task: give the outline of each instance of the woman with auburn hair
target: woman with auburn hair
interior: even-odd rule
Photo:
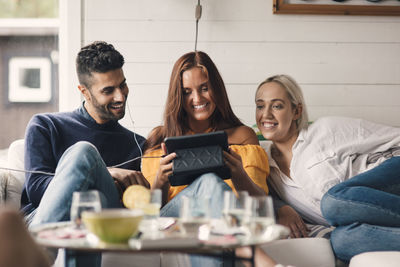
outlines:
[[[258,142],[253,134],[248,127],[240,127],[244,125],[234,114],[230,105],[223,80],[211,58],[204,52],[198,51],[187,53],[178,59],[173,68],[170,81],[168,94],[163,117],[164,124],[155,128],[148,137],[146,145],[148,149],[152,149],[159,148],[165,137],[174,136],[179,136],[196,133],[201,133],[208,129],[212,131],[230,129],[239,127],[257,144]],[[188,93],[183,86],[183,72],[194,69],[201,70],[201,76],[205,82],[200,89],[207,93],[212,106],[207,108],[213,113],[204,120],[194,123],[194,125],[190,125],[190,114],[185,110],[184,103]],[[217,100],[219,105],[214,106]],[[193,130],[191,127],[197,127]]]
[[[230,105],[223,80],[215,65],[208,55],[203,52],[198,51],[185,54],[178,59],[174,66],[172,71],[162,125],[155,128],[148,137],[145,146],[145,156],[142,162],[142,173],[150,183],[152,189],[162,189],[163,195],[163,207],[160,212],[160,216],[171,217],[179,217],[182,196],[186,196],[195,201],[210,199],[209,208],[211,217],[218,218],[222,215],[224,192],[229,190],[246,191],[251,195],[264,195],[268,193],[268,189],[266,179],[269,172],[268,162],[266,153],[260,146],[255,132],[249,127],[243,125],[233,112]],[[167,177],[172,173],[172,161],[176,156],[175,152],[167,155],[163,138],[169,137],[213,132],[224,130],[228,136],[229,152],[223,151],[225,165],[231,170],[231,179],[223,180],[214,173],[207,173],[199,176],[189,186],[171,186]],[[202,256],[190,256],[192,266],[204,266],[221,265],[221,260]],[[159,157],[165,155],[162,159],[150,158],[145,157]]]
[[[175,152],[165,156],[161,159],[144,158],[142,164],[142,172],[151,185],[152,189],[160,188],[163,192],[163,207],[161,211],[161,216],[179,217],[180,198],[184,195],[194,199],[210,197],[210,212],[212,217],[220,217],[223,203],[223,194],[225,190],[246,191],[251,195],[264,195],[268,193],[266,179],[269,172],[267,156],[265,152],[260,146],[254,130],[244,125],[232,111],[222,77],[210,57],[205,52],[197,51],[185,54],[178,59],[173,68],[170,81],[166,105],[163,117],[163,124],[152,130],[145,145],[145,156],[157,157],[165,154],[164,137],[178,136],[212,132],[222,130],[227,133],[229,148],[229,153],[224,151],[224,161],[231,171],[231,179],[223,180],[214,173],[203,174],[188,186],[171,186],[167,178],[172,172],[172,161],[176,156]]]
[[[195,201],[210,199],[209,208],[211,217],[218,218],[222,215],[224,192],[229,190],[246,191],[251,195],[264,195],[268,193],[268,189],[266,179],[269,172],[268,162],[266,153],[260,146],[255,132],[249,127],[243,125],[233,112],[229,102],[224,83],[215,65],[208,55],[203,52],[197,51],[185,54],[178,59],[174,66],[172,71],[162,125],[155,128],[148,137],[145,146],[145,157],[158,157],[165,155],[162,159],[150,158],[143,158],[142,165],[142,173],[150,183],[152,189],[162,189],[163,195],[163,207],[160,212],[160,216],[171,217],[179,217],[182,196],[186,196]],[[229,152],[223,151],[224,162],[231,172],[231,179],[223,180],[214,173],[207,173],[200,176],[187,186],[171,186],[167,177],[172,173],[172,161],[176,156],[175,152],[167,155],[163,138],[169,137],[213,132],[224,130],[228,136]],[[190,256],[192,266],[219,266],[222,262],[218,259],[201,256]]]

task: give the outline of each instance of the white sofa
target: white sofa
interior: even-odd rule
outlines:
[[[262,248],[276,261],[286,265],[294,265],[298,267],[335,267],[335,259],[330,244],[329,240],[321,238],[304,238],[302,239],[293,239],[279,240],[263,245]],[[119,266],[117,267],[132,266],[190,266],[190,263],[186,255],[174,253],[173,254],[153,253],[137,254],[133,255],[113,253],[104,253],[103,256],[102,266]],[[0,170],[0,203],[6,203],[19,209],[22,189],[25,178],[25,174],[22,172]],[[13,142],[9,147],[7,161],[7,167],[14,169],[23,169],[24,165],[23,161],[24,147],[24,141],[21,139]],[[390,264],[391,257],[399,263],[400,252],[388,252],[391,256],[386,259],[382,259],[375,254],[365,253],[373,257],[379,258],[380,266],[395,266]],[[361,254],[355,263],[351,263],[350,267],[359,267],[368,265],[360,265]],[[62,266],[62,257],[58,257],[55,266]]]
[[[21,194],[23,186],[25,179],[25,174],[22,172],[0,170],[0,203],[6,203],[15,207],[18,208],[20,207],[20,202]],[[23,169],[24,165],[24,160],[23,156],[24,148],[24,140],[20,139],[13,142],[10,146],[8,150],[7,157],[7,167],[13,169]]]
[[[372,267],[396,267],[400,266],[400,252],[396,251],[385,251],[383,252],[374,252],[362,253],[353,257],[350,262],[349,267],[367,267],[365,266]]]

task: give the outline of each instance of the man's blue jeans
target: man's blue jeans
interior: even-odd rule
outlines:
[[[336,256],[342,260],[349,261],[353,256],[363,252],[376,251],[400,251],[400,157],[394,157],[385,161],[377,167],[356,176],[331,188],[323,197],[321,203],[321,210],[323,215],[331,225],[336,226],[336,228],[331,235],[331,243]]]
[[[105,164],[95,146],[87,142],[82,141],[75,144],[66,150],[58,163],[55,174],[52,180],[49,184],[42,198],[39,207],[27,217],[33,217],[30,226],[51,222],[68,221],[70,218],[70,210],[73,192],[78,191],[85,191],[94,189],[99,191],[102,204],[102,208],[115,208],[122,207],[119,194],[114,184],[114,182]],[[101,253],[95,254],[79,255],[77,259],[77,266],[100,266],[101,262]]]
[[[167,203],[160,211],[160,215],[164,217],[179,217],[180,208],[182,204],[181,196],[186,196],[192,200],[209,198],[210,200],[209,206],[210,212],[210,216],[213,218],[220,218],[222,215],[224,196],[224,192],[232,190],[225,182],[214,173],[208,173],[202,175],[199,177]],[[191,267],[211,266],[222,266],[223,264],[222,260],[218,258],[208,257],[206,256],[190,255]]]

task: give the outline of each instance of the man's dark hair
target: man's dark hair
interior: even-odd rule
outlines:
[[[76,68],[79,82],[90,90],[91,84],[90,79],[92,72],[104,73],[113,70],[120,69],[124,64],[124,59],[122,55],[115,49],[113,45],[107,43],[102,41],[96,41],[82,48],[78,54],[76,60]]]

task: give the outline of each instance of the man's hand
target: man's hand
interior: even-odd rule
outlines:
[[[110,174],[113,178],[116,186],[121,196],[127,187],[131,185],[137,184],[145,186],[146,188],[150,188],[150,184],[142,174],[140,171],[136,171],[118,168],[108,168]]]
[[[288,227],[291,231],[290,236],[292,238],[296,238],[307,237],[308,235],[308,229],[300,215],[290,206],[286,205],[281,207],[278,211],[278,223]]]

